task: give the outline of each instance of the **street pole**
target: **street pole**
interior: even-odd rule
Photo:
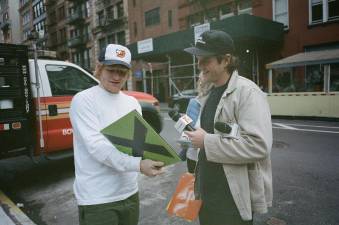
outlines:
[[[146,76],[146,73],[145,68],[142,68],[143,80],[143,87],[145,94],[147,91]]]
[[[32,42],[34,58],[35,77],[36,81],[35,83],[36,87],[37,95],[37,107],[39,123],[40,139],[40,152],[42,156],[44,153],[44,145],[43,128],[42,124],[41,107],[40,89],[39,70],[37,56],[37,48],[36,44],[37,40],[37,33],[35,32],[33,32],[32,37]]]
[[[195,57],[193,54],[193,71],[194,85],[194,86],[195,91],[197,89],[196,78],[196,70],[195,61]]]
[[[169,81],[168,79],[169,85],[169,95],[171,98],[172,94],[171,87],[172,83],[171,78],[171,59],[169,55],[167,55],[168,61],[168,77]]]

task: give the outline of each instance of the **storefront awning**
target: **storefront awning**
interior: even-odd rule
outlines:
[[[211,22],[210,25],[210,29],[222,30],[228,32],[234,39],[236,46],[243,46],[243,43],[254,46],[270,48],[273,45],[280,45],[283,40],[283,24],[259,17],[246,14],[241,14],[243,15],[233,16],[219,21]],[[186,30],[172,33],[158,37],[153,38],[153,51],[139,54],[137,48],[137,43],[133,43],[128,46],[132,54],[132,60],[142,59],[148,61],[166,61],[166,55],[177,56],[183,54],[183,49],[191,46],[194,42],[194,29],[193,27]]]
[[[266,64],[266,68],[269,69],[285,68],[289,67],[293,67],[309,65],[322,64],[339,63],[339,49],[334,49],[330,50],[326,50],[307,52],[299,53],[282,59],[268,64]]]

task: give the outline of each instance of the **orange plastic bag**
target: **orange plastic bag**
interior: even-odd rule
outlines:
[[[192,174],[188,173],[184,173],[180,178],[176,190],[171,199],[167,207],[167,210],[168,214],[173,215],[180,217],[189,221],[192,221],[196,219],[199,213],[200,207],[201,209],[202,201],[200,200],[195,200],[194,191],[194,184],[195,178]]]

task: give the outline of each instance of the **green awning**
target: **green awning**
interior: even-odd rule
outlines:
[[[246,14],[236,16],[230,17],[226,19],[210,23],[210,28],[213,29],[222,30],[228,32],[234,39],[236,46],[249,45],[260,47],[271,48],[271,46],[277,46],[281,44],[283,40],[283,24],[259,17]],[[167,61],[166,56],[169,55],[173,57],[176,57],[183,54],[183,49],[191,46],[194,42],[194,27],[188,29],[153,38],[153,51],[140,54],[137,51],[137,43],[131,43],[128,47],[131,51],[133,60],[142,59],[146,61]]]
[[[327,49],[327,50],[304,52],[293,55],[268,64],[266,64],[266,68],[269,69],[288,68],[302,66],[313,65],[326,64],[335,63],[339,63],[339,49]]]

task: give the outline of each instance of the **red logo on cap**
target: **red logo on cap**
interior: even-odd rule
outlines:
[[[127,53],[123,50],[121,50],[117,49],[116,51],[117,57],[124,58],[126,54]]]

